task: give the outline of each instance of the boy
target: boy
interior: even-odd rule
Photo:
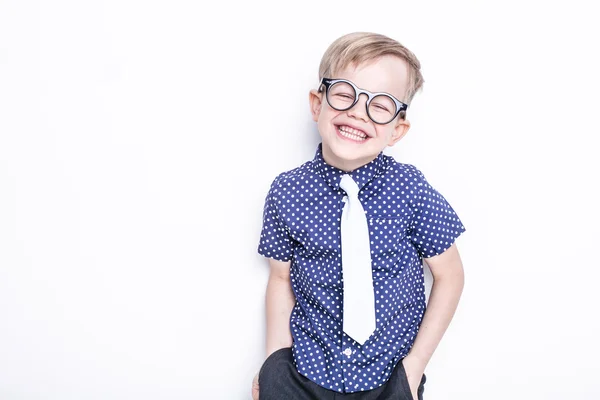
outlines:
[[[266,198],[262,231],[258,251],[269,259],[270,273],[266,293],[267,331],[267,357],[253,383],[253,398],[282,400],[303,399],[422,399],[425,380],[424,370],[452,318],[463,288],[463,270],[460,257],[454,241],[465,229],[450,205],[427,181],[416,167],[398,162],[383,153],[384,148],[398,142],[410,129],[405,110],[423,82],[419,62],[412,52],[393,39],[374,33],[352,33],[335,40],[325,53],[319,69],[320,86],[309,94],[310,109],[322,140],[313,160],[276,177]],[[426,310],[422,260],[429,264],[434,280]]]

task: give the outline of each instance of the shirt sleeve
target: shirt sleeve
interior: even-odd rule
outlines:
[[[411,228],[411,240],[421,257],[426,258],[432,257],[444,253],[466,229],[453,209],[444,197],[428,183],[423,174],[417,170],[417,188],[416,209]]]
[[[265,201],[263,213],[263,222],[258,249],[258,253],[268,258],[272,258],[279,261],[287,261],[291,260],[293,252],[293,241],[285,224],[278,210],[278,206],[281,197],[281,193],[279,188],[278,179],[275,179],[271,186]]]

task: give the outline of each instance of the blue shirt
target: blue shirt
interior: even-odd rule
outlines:
[[[375,294],[376,330],[362,346],[342,331],[343,287],[341,260],[340,222],[345,193],[339,186],[343,171],[329,165],[323,160],[321,143],[313,160],[276,177],[271,186],[264,205],[263,224],[258,250],[261,255],[281,261],[291,261],[290,279],[296,302],[290,317],[294,362],[298,372],[322,387],[341,393],[349,393],[374,389],[384,384],[390,376],[396,364],[407,355],[417,334],[426,306],[422,258],[432,257],[445,251],[465,229],[458,217],[443,196],[430,186],[421,172],[414,166],[397,162],[394,158],[381,153],[371,162],[349,173],[360,189],[359,198],[366,212],[370,234],[373,282]]]

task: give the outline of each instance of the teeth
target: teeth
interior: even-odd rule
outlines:
[[[361,141],[362,141],[366,140],[367,136],[364,132],[359,131],[350,127],[345,126],[341,126],[340,125],[339,130],[342,135],[343,136],[354,140]]]

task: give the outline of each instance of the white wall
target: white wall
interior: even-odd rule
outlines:
[[[387,153],[418,166],[458,212],[468,230],[458,241],[466,271],[466,288],[456,316],[428,368],[427,399],[600,399],[598,327],[598,155],[599,63],[597,19],[590,2],[514,1],[369,2],[365,1],[226,2],[112,0],[101,2],[0,0],[0,400],[137,399],[249,399],[250,381],[261,364],[264,350],[264,291],[267,275],[266,263],[256,254],[264,197],[274,175],[313,157],[318,137],[307,108],[308,91],[316,84],[318,63],[325,48],[338,36],[355,30],[377,31],[399,39],[416,53],[423,65],[426,87],[416,98],[409,114],[413,127],[407,137]]]

